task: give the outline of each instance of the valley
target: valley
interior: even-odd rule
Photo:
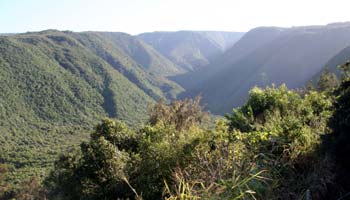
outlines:
[[[145,138],[140,139],[134,135],[139,132],[157,144],[158,140],[152,136],[176,129],[182,135],[182,127],[178,128],[176,123],[183,123],[185,131],[194,131],[184,125],[190,121],[197,125],[202,123],[201,116],[188,119],[173,110],[182,108],[189,112],[197,112],[196,108],[203,105],[203,112],[208,112],[209,117],[221,120],[226,113],[235,112],[228,119],[233,127],[239,126],[239,131],[264,131],[263,127],[270,122],[271,116],[266,117],[266,124],[259,121],[258,108],[254,107],[254,101],[262,104],[263,98],[258,95],[264,93],[270,100],[278,96],[288,99],[291,106],[285,102],[276,102],[278,113],[268,107],[261,108],[277,115],[284,109],[302,109],[285,116],[296,118],[303,113],[308,113],[313,118],[298,122],[303,131],[325,131],[325,119],[330,117],[330,103],[333,97],[322,98],[311,92],[309,97],[299,94],[298,90],[304,90],[311,81],[316,85],[319,78],[324,71],[335,73],[338,78],[342,79],[342,74],[338,67],[350,59],[350,23],[335,23],[322,26],[307,26],[286,28],[274,27],[258,27],[246,32],[198,31],[152,32],[133,35],[120,32],[96,32],[92,31],[80,32],[50,30],[13,34],[0,34],[0,164],[6,164],[6,181],[16,186],[34,176],[42,180],[50,174],[55,162],[60,155],[86,148],[94,148],[93,131],[99,121],[104,120],[101,126],[115,126],[130,134],[131,141],[136,140],[142,145],[157,153],[159,147],[148,144]],[[148,126],[151,117],[150,110],[158,101],[174,107],[169,108],[161,104],[158,111],[173,127],[155,123]],[[186,99],[193,99],[197,96],[202,96],[201,105],[190,102],[196,109],[192,110],[184,104],[170,104]],[[179,136],[181,142],[175,148],[191,148],[186,144],[186,136]],[[126,124],[120,125],[111,122],[106,119],[119,120]],[[317,110],[315,99],[323,104],[319,106],[323,111]],[[215,127],[212,118],[205,126]],[[149,191],[137,182],[138,190]],[[314,110],[303,110],[297,103]],[[249,119],[249,108],[256,115]],[[148,199],[160,194],[160,190],[155,194],[149,194]],[[204,140],[202,129],[198,130],[200,138]],[[133,155],[129,147],[122,151]],[[268,127],[266,134],[273,134],[273,130]],[[168,145],[173,139],[164,136]],[[190,140],[194,144],[197,140],[190,135]],[[262,92],[254,87],[268,88]],[[141,165],[154,164],[140,161]],[[289,123],[287,119],[280,124],[284,125]],[[316,127],[310,122],[322,124]],[[320,113],[326,117],[318,118]],[[156,132],[159,125],[161,133]],[[126,130],[126,126],[130,127],[130,132]],[[170,119],[176,120],[174,125]],[[242,119],[236,118],[242,115]]]

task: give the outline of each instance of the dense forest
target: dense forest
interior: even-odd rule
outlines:
[[[324,72],[315,86],[309,85],[303,89],[291,90],[284,85],[261,88],[254,87],[249,93],[249,97],[245,104],[212,123],[209,114],[203,111],[199,103],[200,98],[175,101],[169,104],[161,101],[148,108],[148,122],[135,129],[118,120],[105,119],[97,125],[87,140],[81,143],[79,148],[63,154],[56,161],[54,167],[46,178],[39,180],[35,177],[15,188],[5,184],[3,175],[8,169],[6,164],[1,165],[1,199],[177,199],[338,199],[349,195],[350,178],[348,156],[350,138],[348,134],[350,114],[349,100],[350,90],[349,63],[342,65],[343,79],[339,82],[332,72]]]

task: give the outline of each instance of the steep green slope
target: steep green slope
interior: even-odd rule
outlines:
[[[109,45],[105,44],[105,46],[109,46],[113,50],[117,52],[121,51],[125,54],[129,56],[141,66],[141,67],[149,72],[159,75],[172,75],[177,74],[182,72],[176,65],[166,58],[160,54],[149,45],[144,42],[136,37],[124,33],[100,32],[89,32],[86,34],[93,34],[99,37],[104,43],[109,42]]]
[[[162,56],[151,47],[134,37],[124,33],[89,32],[85,32],[83,33],[70,33],[72,37],[76,38],[79,42],[104,60],[114,68],[116,69],[150,96],[156,99],[165,98],[175,99],[178,93],[182,92],[184,88],[182,88],[174,82],[168,80],[166,76],[177,74],[181,72],[176,65]]]
[[[40,174],[45,173],[45,169],[52,164],[58,153],[70,146],[78,144],[87,137],[83,132],[95,125],[96,120],[106,117],[118,118],[130,124],[139,124],[145,120],[148,104],[160,98],[173,97],[183,89],[164,77],[169,73],[177,73],[174,64],[167,60],[150,47],[125,34],[119,33],[78,33],[49,30],[37,33],[18,34],[10,36],[0,36],[0,163],[7,163],[13,171],[9,177],[12,181],[20,180],[22,175]],[[148,65],[137,59],[137,55],[143,56],[148,55],[151,61]],[[144,52],[136,52],[131,48],[142,48]],[[73,134],[67,130],[78,130]],[[129,45],[132,50],[125,50]]]
[[[187,71],[191,71],[197,69],[204,66],[208,64],[217,56],[221,55],[224,51],[235,43],[244,34],[237,32],[226,32],[204,31],[180,31],[176,32],[162,32],[144,33],[137,36],[155,48],[159,52],[182,68]]]
[[[260,46],[247,55],[231,62],[221,61],[228,67],[221,67],[219,72],[211,74],[208,79],[198,83],[185,94],[185,96],[194,96],[198,94],[203,94],[203,101],[207,103],[210,110],[215,113],[223,113],[227,112],[233,107],[241,105],[247,97],[249,89],[256,85],[262,87],[274,83],[278,85],[284,83],[289,87],[294,88],[302,86],[316,74],[333,55],[350,44],[350,24],[332,24],[325,26],[297,27],[284,30],[274,39]],[[234,52],[232,49],[227,52]]]

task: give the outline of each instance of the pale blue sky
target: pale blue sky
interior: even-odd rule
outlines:
[[[119,31],[134,34],[153,31],[198,30],[246,31],[258,26],[281,26],[286,27],[293,26],[325,24],[335,22],[350,21],[350,1],[346,0],[244,0],[0,0],[0,33],[35,31],[50,29],[81,31],[93,30],[98,31]]]

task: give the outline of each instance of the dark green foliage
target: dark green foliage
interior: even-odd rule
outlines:
[[[262,198],[268,187],[268,179],[265,178],[265,171],[260,169],[251,159],[253,159],[248,153],[244,144],[240,141],[233,141],[231,132],[229,132],[225,120],[220,120],[216,122],[215,129],[204,131],[200,141],[192,150],[191,154],[193,155],[190,163],[182,168],[176,168],[173,172],[173,182],[166,182],[166,191],[169,197],[165,199],[253,199],[257,197]]]
[[[336,88],[339,84],[339,82],[337,76],[333,73],[328,70],[325,70],[320,76],[320,77],[317,83],[317,89],[320,91],[330,91]]]
[[[342,81],[338,89],[335,91],[336,99],[334,115],[333,116],[329,123],[330,128],[333,130],[332,136],[327,138],[329,140],[324,142],[327,144],[326,148],[330,148],[333,150],[332,155],[334,155],[336,163],[337,184],[337,190],[343,195],[350,191],[350,172],[349,174],[350,164],[349,156],[350,148],[350,100],[350,80],[347,78]]]
[[[196,145],[196,136],[188,131],[179,132],[172,126],[168,126],[161,122],[154,126],[147,126],[140,132],[146,136],[141,145],[140,152],[141,162],[138,167],[140,171],[136,179],[131,181],[135,186],[136,190],[140,192],[145,199],[161,199],[164,188],[164,180],[171,181],[172,171],[177,167],[186,165],[192,158],[191,151]]]
[[[0,166],[0,199],[5,199],[5,197],[4,197],[8,191],[8,187],[9,187],[7,183],[5,182],[4,177],[5,174],[8,170],[6,165],[2,164]]]
[[[14,188],[6,181],[5,176],[9,169],[9,166],[5,164],[0,164],[0,199],[3,200],[13,199],[32,200],[30,199],[45,200],[46,198],[46,191],[42,186],[39,180],[34,177],[27,181],[22,182],[18,187],[19,188]]]
[[[88,144],[82,144],[81,146],[82,156],[81,160],[82,164],[78,170],[81,171],[81,178],[80,182],[82,188],[79,194],[85,199],[104,199],[108,196],[110,198],[115,195],[118,196],[122,193],[125,192],[126,188],[123,188],[124,179],[126,178],[124,172],[126,164],[129,159],[128,154],[119,150],[112,142],[108,140],[103,137],[99,137],[98,139],[92,141]]]
[[[279,88],[267,88],[264,90],[257,88],[251,90],[247,103],[240,108],[235,110],[231,115],[227,115],[228,124],[237,140],[241,140],[246,144],[250,154],[254,157],[254,161],[268,171],[265,175],[273,180],[270,190],[274,191],[269,198],[295,199],[303,196],[306,190],[311,191],[314,198],[318,199],[325,195],[327,191],[326,184],[330,184],[333,180],[332,176],[330,161],[327,157],[323,156],[318,149],[321,142],[321,136],[327,134],[327,121],[330,117],[332,113],[332,98],[323,93],[319,93],[312,91],[308,93],[303,97],[299,94],[293,91],[288,90],[284,85]],[[296,177],[299,177],[297,182]]]
[[[200,132],[194,125],[201,123],[203,117],[197,116],[198,112],[188,113],[187,111],[192,109],[196,110],[199,102],[186,100],[175,104],[179,107],[190,108],[187,110],[178,110],[177,114],[184,117],[184,121],[192,124],[184,124],[184,122],[180,121],[187,128],[176,129],[178,121],[164,121],[159,117],[156,123],[152,123],[139,130],[137,134],[129,129],[125,124],[118,121],[105,120],[97,126],[88,143],[82,143],[80,153],[63,156],[56,162],[55,167],[48,179],[46,180],[46,184],[50,192],[50,196],[68,199],[104,199],[127,198],[138,196],[132,191],[135,190],[146,199],[158,199],[162,197],[162,193],[164,189],[163,180],[171,181],[172,170],[178,167],[184,166],[192,160],[192,151],[199,142]],[[174,105],[166,109],[170,110]],[[161,103],[162,107],[167,107]]]
[[[57,157],[60,152],[67,152],[77,147],[80,143],[88,138],[88,135],[83,133],[84,128],[69,126],[53,127],[48,125],[42,128],[46,128],[46,132],[33,131],[28,133],[14,132],[17,134],[10,134],[7,132],[2,132],[0,149],[1,155],[0,153],[1,162],[8,164],[8,172],[5,176],[5,181],[11,186],[19,184],[24,181],[30,181],[31,177],[36,177],[40,182],[42,178],[48,175],[48,173]]]
[[[96,131],[92,135],[90,142],[81,144],[81,151],[77,154],[70,154],[63,156],[56,162],[55,167],[50,176],[45,182],[50,191],[50,195],[66,199],[114,199],[113,196],[122,197],[127,197],[131,191],[126,182],[127,180],[126,167],[130,159],[129,153],[125,151],[134,148],[134,144],[125,143],[131,139],[133,133],[127,129],[126,125],[118,121],[114,122],[109,120],[104,120],[101,124],[96,127]]]
[[[186,99],[179,101],[173,101],[169,106],[164,103],[164,101],[161,101],[154,106],[150,108],[149,113],[149,124],[154,125],[161,121],[168,125],[174,125],[177,130],[187,129],[194,125],[199,125],[196,123],[203,123],[207,118],[207,113],[202,111],[202,108],[200,104],[200,97],[196,97],[195,99]]]
[[[135,152],[138,148],[138,144],[139,136],[135,133],[133,131],[129,130],[126,124],[118,122],[113,122],[109,120],[104,120],[101,124],[97,125],[96,130],[95,132],[91,134],[91,139],[96,140],[101,137],[103,137],[107,140],[109,141],[119,149],[122,150],[129,152]]]
[[[334,182],[331,159],[320,150],[321,139],[327,132],[327,122],[332,114],[332,98],[325,93],[311,91],[302,95],[283,86],[278,88],[274,87],[265,89],[255,88],[251,90],[247,103],[227,116],[227,120],[218,120],[214,128],[205,129],[202,124],[204,115],[199,104],[199,99],[178,101],[168,105],[161,102],[150,109],[150,122],[136,132],[128,129],[126,125],[118,121],[105,120],[97,126],[89,142],[81,144],[81,153],[64,157],[56,165],[55,169],[47,180],[51,197],[61,197],[65,199],[114,199],[118,198],[169,199],[283,199],[294,199],[303,198],[308,190],[314,199],[326,198],[328,186]]]

